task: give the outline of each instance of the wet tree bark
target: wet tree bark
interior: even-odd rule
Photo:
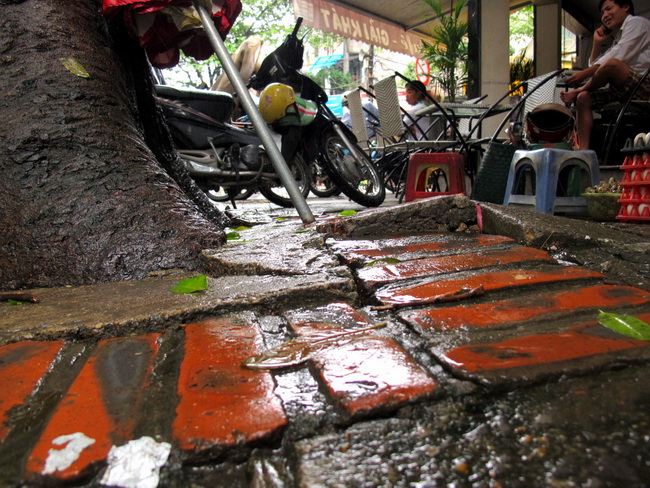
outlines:
[[[195,186],[176,158],[160,113],[156,110],[144,52],[115,25],[108,25],[101,15],[100,0],[0,0],[0,185],[0,289],[83,284],[141,278],[151,271],[170,268],[200,269],[200,250],[222,246],[225,240],[223,229],[226,219]],[[60,58],[75,58],[92,77],[83,79],[65,68]]]

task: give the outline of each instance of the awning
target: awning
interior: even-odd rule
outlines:
[[[308,71],[316,72],[320,70],[334,65],[344,58],[343,54],[334,54],[336,55],[322,56],[318,57],[311,66]]]
[[[430,40],[435,26],[439,23],[430,6],[421,0],[323,0],[293,0],[294,12],[305,19],[305,24],[324,31],[334,33],[370,44],[417,57],[422,39]],[[598,0],[561,0],[562,8],[574,17],[587,28],[591,30],[600,25],[600,15],[598,11]],[[650,17],[650,0],[634,0],[636,14]],[[531,3],[531,0],[509,0],[510,9],[516,9]],[[549,4],[549,0],[532,0],[532,4],[541,5]],[[443,4],[448,11],[454,0],[444,0]]]
[[[334,33],[346,38],[350,38],[393,51],[413,56],[418,57],[422,40],[427,38],[417,33],[407,31],[394,23],[386,22],[378,19],[371,14],[364,14],[336,3],[324,0],[293,0],[294,14],[303,18],[306,25],[324,31]],[[392,10],[403,10],[403,6],[398,4],[391,0]],[[428,8],[425,3],[419,2],[423,7]]]

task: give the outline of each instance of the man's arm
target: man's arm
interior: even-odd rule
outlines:
[[[642,17],[629,17],[627,22],[624,24],[622,34],[617,43],[594,62],[601,64],[609,59],[615,58],[628,64],[638,56],[640,52],[647,48],[648,44],[647,38],[648,34],[648,23]]]
[[[593,64],[601,56],[603,43],[611,34],[604,26],[600,26],[594,33],[591,55],[589,61],[590,66],[583,70],[577,72],[572,75],[565,81],[567,85],[572,86],[582,84],[587,79],[593,76],[601,63]]]
[[[577,72],[573,74],[565,80],[565,83],[570,86],[574,86],[580,84],[587,79],[593,76],[597,70],[599,66],[595,64],[583,70]]]

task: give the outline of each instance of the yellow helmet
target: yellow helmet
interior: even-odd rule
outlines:
[[[260,96],[259,103],[259,111],[265,121],[270,124],[275,122],[285,116],[287,107],[296,102],[296,96],[293,88],[285,84],[279,83],[273,83],[264,88]]]

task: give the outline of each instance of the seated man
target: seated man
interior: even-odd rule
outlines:
[[[590,58],[590,67],[574,74],[565,81],[569,85],[577,85],[588,79],[583,86],[560,94],[562,101],[568,105],[575,102],[576,110],[578,144],[580,150],[590,149],[590,136],[593,125],[593,116],[592,109],[613,101],[624,101],[628,99],[633,89],[650,65],[650,20],[634,15],[634,7],[631,0],[600,0],[599,7],[603,25],[594,32],[593,46]],[[647,77],[634,96],[640,99],[650,99],[650,77]],[[601,53],[603,42],[610,36],[614,38],[614,43],[605,53]]]

